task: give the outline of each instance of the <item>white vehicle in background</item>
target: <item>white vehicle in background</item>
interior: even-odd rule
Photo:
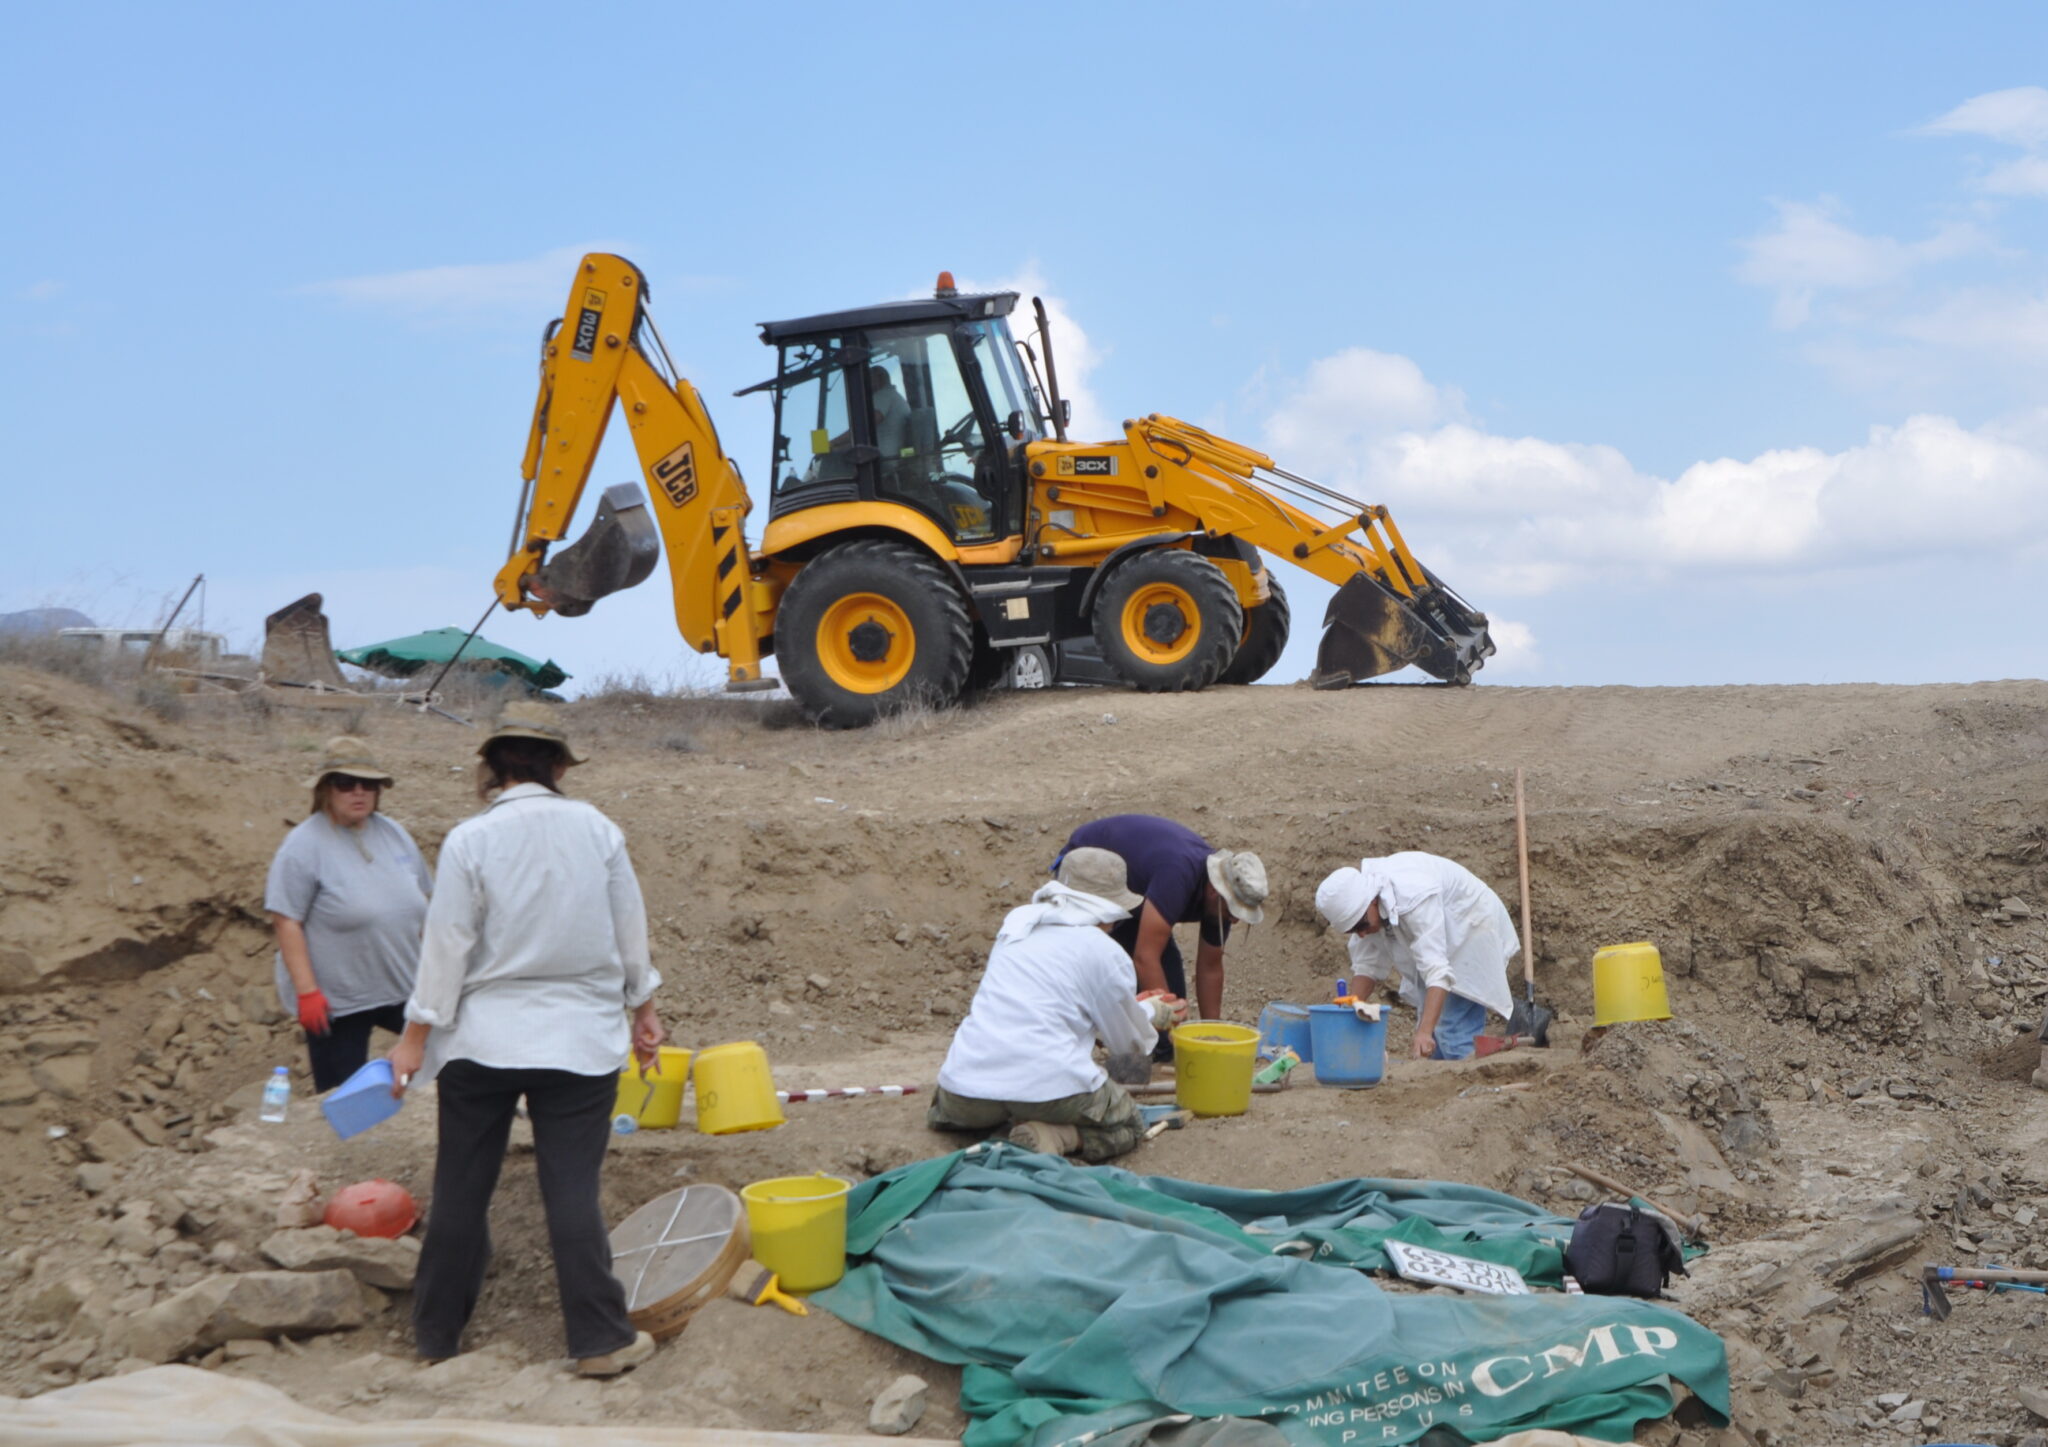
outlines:
[[[71,627],[58,630],[57,636],[61,644],[110,665],[126,661],[138,665],[147,656],[153,663],[200,669],[217,669],[228,656],[225,636],[196,628],[142,629]]]

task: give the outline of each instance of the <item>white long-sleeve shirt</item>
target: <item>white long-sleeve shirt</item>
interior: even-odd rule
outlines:
[[[1403,852],[1380,858],[1364,858],[1358,867],[1380,903],[1385,926],[1377,935],[1348,937],[1348,950],[1355,974],[1378,979],[1398,978],[1401,998],[1420,1009],[1427,988],[1440,987],[1507,1017],[1514,1004],[1506,974],[1506,962],[1520,951],[1512,919],[1496,893],[1457,861],[1422,852]]]
[[[1043,1102],[1097,1090],[1108,1077],[1091,1055],[1098,1038],[1113,1053],[1150,1052],[1157,1040],[1149,1008],[1136,1000],[1137,976],[1130,958],[1096,926],[1128,917],[1126,910],[1053,881],[1039,888],[1031,903],[1012,910],[1003,922],[966,1019],[959,1026],[937,1078],[941,1087],[964,1098],[1012,1102]]]
[[[631,1043],[626,1012],[649,1000],[661,982],[650,962],[644,903],[620,829],[594,807],[532,783],[506,788],[483,812],[456,826],[442,845],[436,890],[427,912],[417,985],[406,1007],[407,1018],[432,1026],[421,1076],[429,1079],[449,1060],[466,1059],[498,1068],[548,1068],[592,1076],[620,1070]]]

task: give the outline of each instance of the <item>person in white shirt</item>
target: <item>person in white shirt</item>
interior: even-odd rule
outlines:
[[[629,1322],[623,1289],[614,1274],[599,1184],[619,1074],[630,1050],[644,1068],[654,1063],[664,1035],[652,998],[662,980],[650,963],[644,903],[620,829],[591,805],[562,797],[559,782],[577,758],[544,704],[511,704],[480,750],[479,794],[492,802],[446,836],[404,1034],[390,1053],[396,1095],[414,1083],[438,1078],[438,1146],[431,1208],[414,1284],[413,1321],[417,1353],[429,1362],[453,1357],[481,1292],[491,1252],[487,1217],[517,1104],[526,1101],[570,1354],[582,1376],[611,1376],[652,1357],[654,1340]]]
[[[1092,1058],[1098,1040],[1113,1054],[1150,1053],[1160,1033],[1185,1014],[1185,1002],[1161,994],[1141,1001],[1131,960],[1106,932],[1142,900],[1126,887],[1125,861],[1104,849],[1078,848],[1066,852],[1058,877],[1005,917],[971,1006],[948,1050],[926,1118],[932,1129],[986,1131],[1010,1124],[1008,1140],[1029,1150],[1078,1155],[1091,1163],[1111,1159],[1134,1149],[1143,1135],[1142,1115],[1133,1099]]]
[[[1347,935],[1355,997],[1364,998],[1370,980],[1397,983],[1400,997],[1419,1012],[1411,1049],[1414,1057],[1450,1060],[1468,1058],[1489,1011],[1507,1017],[1514,1008],[1505,967],[1520,948],[1513,922],[1497,894],[1463,866],[1447,858],[1413,851],[1361,860],[1359,866],[1336,869],[1317,887],[1316,908],[1332,929]]]

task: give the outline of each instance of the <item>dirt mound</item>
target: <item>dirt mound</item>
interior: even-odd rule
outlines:
[[[1539,993],[1562,1012],[1557,1048],[1446,1067],[1398,1062],[1380,1090],[1261,1096],[1252,1116],[1165,1135],[1131,1159],[1135,1169],[1276,1189],[1351,1174],[1466,1179],[1572,1210],[1592,1193],[1559,1167],[1582,1161],[1706,1216],[1715,1246],[1680,1299],[1731,1340],[1746,1420],[1789,1442],[1867,1441],[1878,1393],[1924,1390],[1952,1433],[2016,1429],[2016,1411],[1974,1376],[2011,1298],[1983,1299],[1939,1332],[1914,1324],[1904,1269],[1927,1253],[2048,1266],[2048,1196],[2032,1165],[2048,1099],[2023,1088],[2048,986],[2048,684],[1919,688],[1215,690],[1193,698],[1055,691],[828,736],[743,701],[614,696],[564,710],[595,758],[570,783],[625,828],[649,903],[666,1011],[682,1044],[759,1039],[789,1086],[929,1082],[1003,910],[1026,897],[1075,823],[1122,809],[1165,812],[1266,859],[1276,889],[1268,923],[1233,940],[1226,1011],[1249,1020],[1270,999],[1318,999],[1344,959],[1311,907],[1320,875],[1363,854],[1418,847],[1462,859],[1513,901],[1512,770],[1529,769]],[[289,1168],[311,1164],[329,1185],[382,1174],[430,1198],[431,1113],[422,1106],[357,1142],[336,1143],[302,1107],[282,1132],[247,1120],[255,1085],[303,1052],[272,996],[261,886],[271,852],[307,804],[300,778],[326,734],[363,732],[400,780],[385,802],[430,851],[472,809],[473,730],[386,704],[321,715],[192,698],[179,721],[47,673],[0,669],[0,748],[18,778],[0,883],[0,1197],[15,1245],[0,1282],[0,1390],[31,1390],[114,1368],[103,1327],[219,1270],[252,1269]],[[848,1428],[903,1359],[836,1324],[721,1306],[628,1385],[565,1384],[531,1159],[514,1153],[496,1211],[497,1258],[470,1356],[427,1372],[403,1366],[402,1296],[364,1329],[219,1363],[351,1414],[610,1412],[772,1428]],[[615,1216],[684,1178],[728,1182],[817,1169],[864,1176],[945,1149],[913,1100],[805,1104],[782,1130],[728,1139],[650,1132],[618,1142],[606,1184]],[[1676,1019],[1589,1036],[1591,952],[1633,938],[1660,944]],[[917,1369],[951,1413],[951,1378]],[[958,1428],[936,1405],[921,1432]]]

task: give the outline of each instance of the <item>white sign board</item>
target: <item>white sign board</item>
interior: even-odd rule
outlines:
[[[1528,1295],[1531,1290],[1518,1271],[1509,1267],[1420,1247],[1396,1240],[1382,1243],[1399,1276],[1412,1281],[1494,1295]]]

